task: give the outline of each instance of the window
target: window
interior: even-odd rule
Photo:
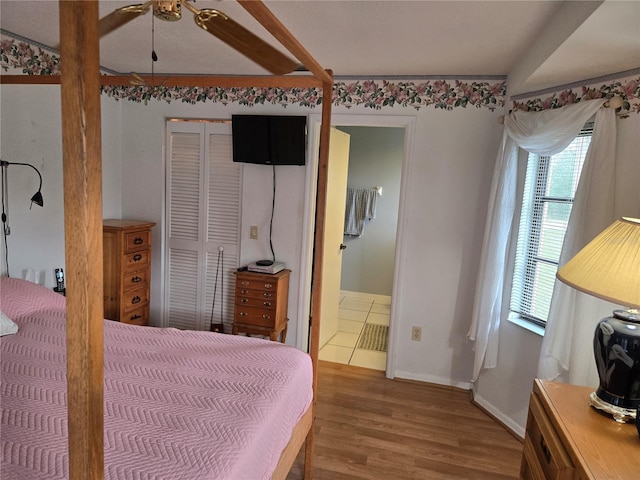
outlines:
[[[565,150],[553,156],[543,156],[529,154],[518,235],[510,309],[519,317],[541,326],[545,325],[549,310],[559,258],[580,174],[591,138],[593,125],[586,126]]]

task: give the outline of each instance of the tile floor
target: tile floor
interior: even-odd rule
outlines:
[[[345,291],[341,291],[338,325],[338,333],[331,338],[319,351],[319,359],[339,363],[352,365],[384,371],[386,367],[387,353],[370,350],[356,348],[359,337],[366,323],[389,325],[391,296]]]

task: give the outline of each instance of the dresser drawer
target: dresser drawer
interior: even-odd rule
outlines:
[[[265,279],[250,278],[252,277],[244,276],[239,278],[237,282],[237,287],[244,289],[262,290],[269,291],[276,291],[278,284],[278,278],[263,280]]]
[[[129,272],[139,270],[146,267],[150,264],[150,252],[147,250],[126,254],[124,257],[124,271]]]
[[[129,253],[141,250],[149,249],[151,240],[151,234],[150,230],[141,231],[131,232],[125,233],[124,237],[124,241],[125,253]]]
[[[137,309],[143,307],[147,305],[149,301],[149,290],[146,286],[141,288],[129,291],[124,293],[122,300],[123,306],[123,311],[128,312],[133,309]]]
[[[147,269],[132,271],[134,272],[124,272],[122,281],[123,289],[126,290],[130,290],[134,288],[139,288],[145,286],[149,283],[149,275],[150,271],[148,267]]]
[[[235,323],[259,326],[271,328],[275,328],[277,319],[275,312],[261,308],[257,308],[245,306],[238,306],[237,304],[235,311]]]
[[[148,324],[149,310],[148,304],[146,306],[132,310],[121,315],[120,321],[123,323],[145,326]]]
[[[236,303],[241,298],[247,298],[261,300],[270,300],[274,301],[277,297],[277,291],[270,291],[260,290],[245,288],[241,287],[236,289]]]
[[[273,299],[267,298],[254,298],[242,296],[236,296],[236,305],[241,306],[247,306],[264,309],[265,310],[276,310],[276,302],[274,297]]]
[[[574,476],[574,467],[551,422],[544,410],[536,394],[532,394],[530,402],[529,415],[527,422],[527,433],[524,444],[524,457],[520,476],[525,479],[572,480]]]

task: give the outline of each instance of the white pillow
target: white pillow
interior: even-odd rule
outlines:
[[[18,329],[18,326],[2,312],[0,310],[0,336],[17,333]]]

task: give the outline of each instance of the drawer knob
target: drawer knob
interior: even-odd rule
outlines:
[[[269,301],[265,301],[264,303],[263,301],[263,306],[268,307],[270,307],[272,304],[273,303]]]
[[[266,288],[273,288],[273,284],[267,283],[265,283],[264,286]]]
[[[240,293],[243,294],[247,294],[248,292],[248,290],[244,289],[240,290]]]
[[[240,302],[244,304],[248,303],[248,299],[246,298],[241,298]]]
[[[136,296],[132,298],[132,302],[130,303],[135,304],[136,304],[141,302],[141,298],[140,296]]]
[[[133,242],[135,245],[139,245],[143,243],[143,239],[140,237],[136,237]]]
[[[142,281],[142,278],[138,276],[134,276],[133,278],[132,276],[131,282],[134,283],[138,283]]]
[[[263,314],[262,317],[263,319],[268,320],[271,318],[270,315],[266,314]]]
[[[245,286],[249,286],[249,282],[247,281],[243,281],[242,280],[241,285],[247,287]]]
[[[243,317],[246,317],[247,315],[247,313],[245,312],[240,312],[239,315]]]
[[[142,318],[142,316],[137,314],[135,314],[130,317],[130,320],[136,320]]]
[[[141,260],[142,259],[142,255],[140,254],[135,254],[133,258],[134,262],[137,262]]]
[[[271,298],[272,296],[272,294],[268,292],[264,292],[266,293],[263,293],[263,296],[266,298]]]

